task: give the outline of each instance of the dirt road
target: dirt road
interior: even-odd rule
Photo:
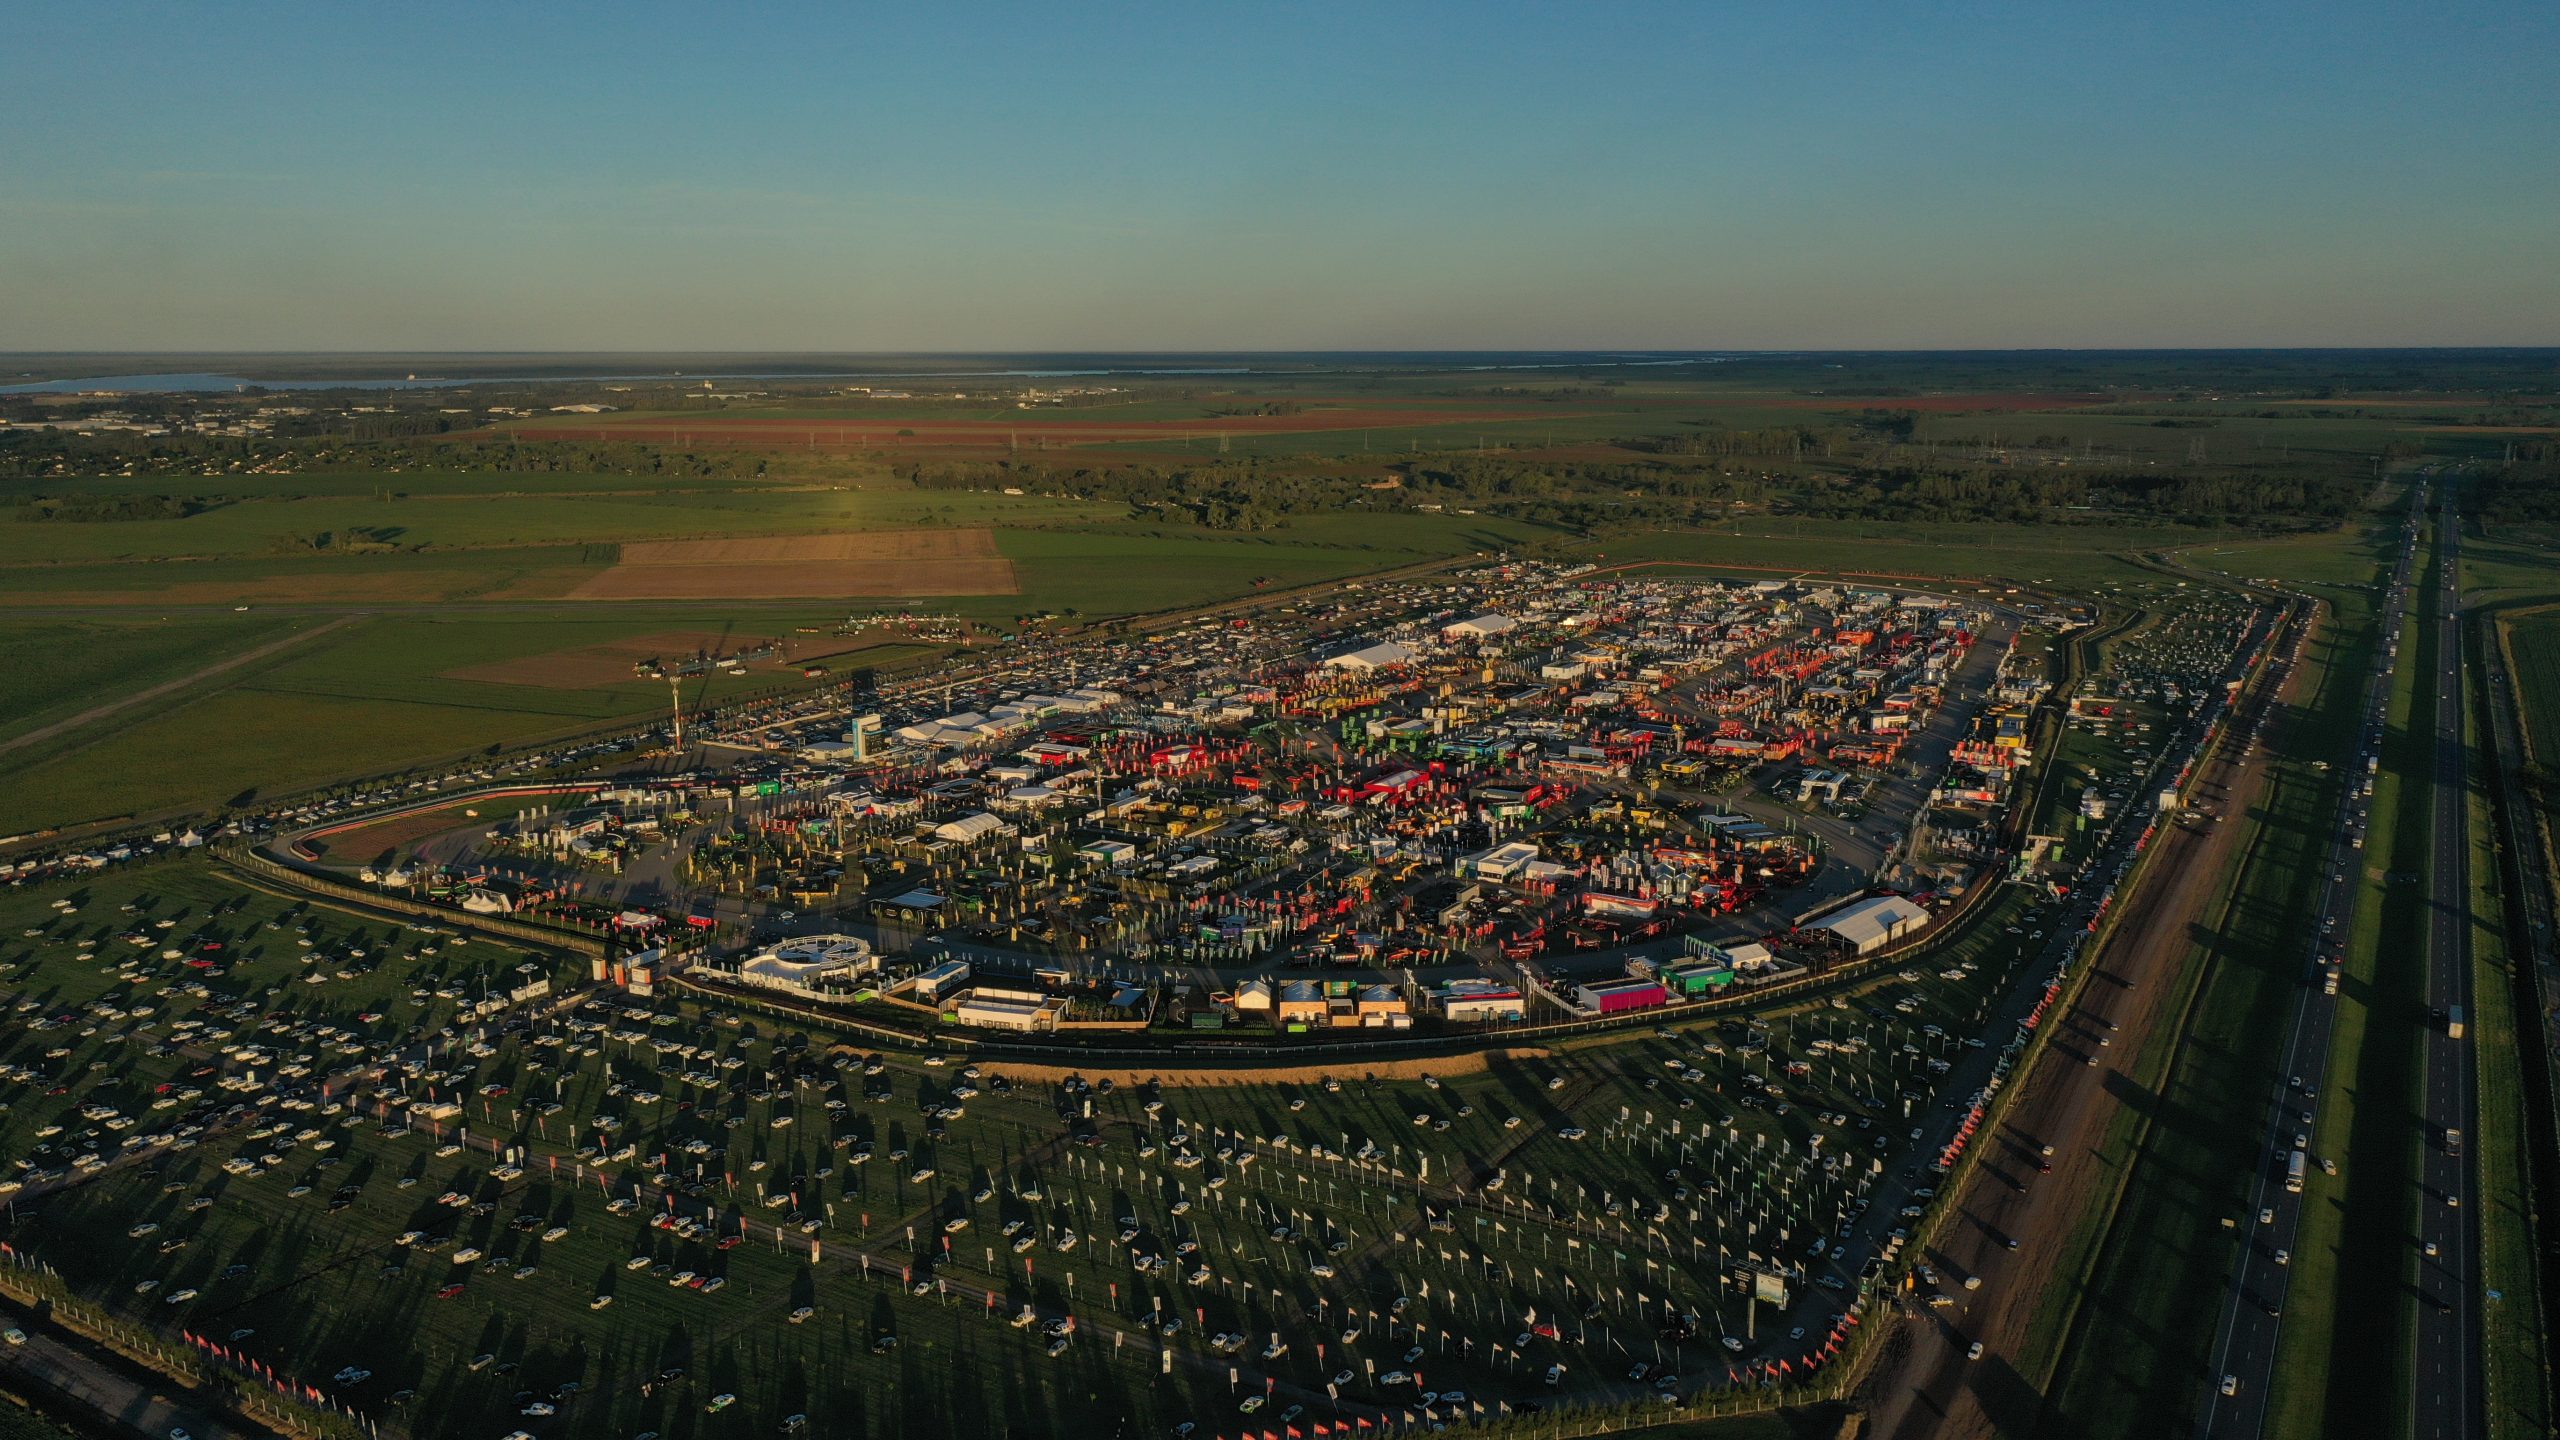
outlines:
[[[2058,1028],[1958,1198],[1958,1219],[1926,1256],[1957,1303],[1896,1320],[1905,1332],[1862,1390],[1870,1435],[1890,1440],[1965,1440],[2032,1431],[2044,1401],[2035,1384],[2005,1361],[2022,1350],[2052,1285],[2076,1281],[2054,1273],[2071,1229],[2116,1177],[2096,1152],[2129,1081],[2119,1067],[2152,1044],[2168,1044],[2173,968],[2189,953],[2203,913],[2239,856],[2240,825],[2166,825],[2155,839],[2154,874],[2126,899],[2115,930],[2072,1006],[2046,1021]],[[2265,768],[2237,766],[2270,695],[2253,686],[2198,769],[2196,791],[2225,815],[2244,813],[2259,801]],[[2281,657],[2290,638],[2281,631],[2268,652]],[[1982,1343],[1983,1359],[1967,1360],[1967,1347]]]
[[[315,639],[364,617],[360,615],[343,615],[311,629],[299,631],[216,662],[191,673],[93,707],[65,719],[0,742],[0,755],[77,730],[124,710],[192,687],[213,677]]]

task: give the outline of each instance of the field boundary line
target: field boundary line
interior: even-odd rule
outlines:
[[[288,650],[369,616],[359,612],[336,617],[308,630],[301,630],[226,658],[182,676],[93,707],[72,716],[0,742],[0,755],[74,732],[123,711],[190,688],[212,678]]]

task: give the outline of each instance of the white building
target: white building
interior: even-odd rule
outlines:
[[[981,987],[960,998],[951,1013],[960,1023],[987,1028],[1026,1032],[1053,1030],[1065,1007],[1062,1000],[1035,992]]]
[[[1859,901],[1817,921],[1807,928],[1834,934],[1856,954],[1871,954],[1925,926],[1931,918],[1928,910],[1901,896],[1883,895]]]
[[[1478,879],[1503,884],[1516,883],[1532,863],[1539,859],[1539,847],[1530,842],[1511,842],[1497,847],[1463,857],[1459,863],[1461,872]]]
[[[993,835],[1010,832],[1012,827],[995,815],[982,811],[934,826],[931,833],[936,838],[963,844],[977,841]]]
[[[954,960],[937,966],[916,977],[913,986],[919,998],[929,1003],[937,1001],[967,984],[972,972],[968,962]]]
[[[1368,670],[1412,662],[1419,658],[1417,652],[1399,643],[1390,641],[1376,643],[1328,658],[1323,663],[1326,667],[1353,670]]]
[[[878,958],[866,941],[851,935],[826,934],[791,939],[740,961],[736,975],[744,983],[815,999],[838,1000],[849,998],[840,990],[824,989],[825,982],[854,980],[877,970]]]
[[[1439,997],[1442,1013],[1450,1022],[1473,1023],[1522,1020],[1525,1015],[1525,998],[1520,991],[1495,982],[1479,980],[1475,981],[1454,981],[1442,987]]]
[[[1444,626],[1441,632],[1444,639],[1452,640],[1489,638],[1508,633],[1518,628],[1518,621],[1508,616],[1495,613],[1485,613]]]

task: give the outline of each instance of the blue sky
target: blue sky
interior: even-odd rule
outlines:
[[[728,6],[724,5],[54,5],[11,17],[0,58],[0,348],[925,350],[2560,343],[2560,8],[2551,5],[1891,4]]]

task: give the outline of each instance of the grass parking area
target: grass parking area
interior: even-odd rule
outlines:
[[[15,1011],[15,1030],[0,1058],[20,1071],[18,1099],[0,1114],[0,1154],[57,1164],[47,1127],[79,1128],[81,1104],[108,1104],[129,1115],[179,1108],[156,1103],[211,1077],[194,1073],[221,1057],[204,1033],[239,1024],[225,1016],[252,1012],[283,1025],[334,1032],[315,1043],[330,1051],[360,1053],[397,1044],[412,1031],[445,1024],[466,999],[523,982],[518,967],[535,964],[546,977],[569,978],[551,961],[509,946],[292,901],[234,883],[197,859],[167,859],[118,870],[88,883],[0,891],[0,990]]]
[[[1700,1017],[1433,1080],[1256,1082],[1076,1094],[1028,1081],[1002,1089],[911,1057],[839,1065],[826,1040],[677,999],[572,1011],[565,1023],[453,1030],[422,1077],[360,1081],[108,1167],[70,1192],[22,1196],[9,1241],[56,1264],[77,1292],[138,1323],[209,1336],[420,1436],[498,1434],[550,1404],[541,1435],[706,1434],[719,1395],[754,1429],[806,1413],[819,1434],[1001,1436],[1075,1407],[1103,1409],[1142,1435],[1190,1418],[1213,1430],[1271,1377],[1269,1416],[1401,1413],[1427,1387],[1480,1403],[1632,1400],[1635,1362],[1712,1383],[1741,1358],[1803,1357],[1844,1304],[1860,1255],[1831,1252],[1879,1172],[1911,1167],[1902,1130],[1939,1104],[1940,1080],[2039,937],[2033,898],[2022,888],[1944,954],[1758,1015]],[[449,1025],[456,1004],[517,978],[522,951],[283,900],[175,858],[93,880],[0,891],[0,980],[35,1002],[0,1039],[0,1063],[26,1067],[35,1090],[0,1118],[0,1152],[45,1171],[123,1149],[113,1118],[183,1113],[251,1072],[273,1088],[291,1064],[324,1076]],[[1795,1313],[1745,1318],[1728,1266],[1753,1254],[1807,1265]],[[1080,1323],[1063,1353],[1003,1323],[1024,1304]],[[1697,1313],[1701,1333],[1677,1344],[1656,1328],[1670,1306]],[[1144,1319],[1180,1316],[1169,1373]],[[1250,1337],[1232,1360],[1203,1343],[1216,1330]],[[1560,1332],[1517,1343],[1532,1311]]]

